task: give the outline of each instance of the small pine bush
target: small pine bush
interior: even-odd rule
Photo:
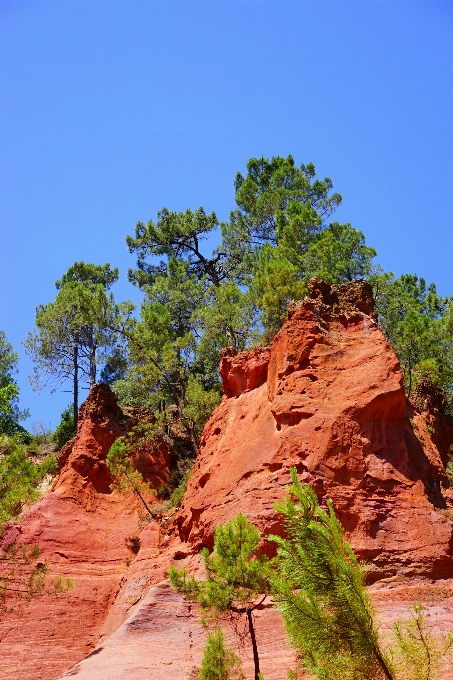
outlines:
[[[275,599],[283,618],[288,637],[297,655],[304,674],[313,680],[434,680],[441,678],[442,666],[453,657],[453,634],[443,636],[434,634],[426,623],[421,606],[415,604],[412,619],[395,623],[392,644],[388,645],[377,624],[373,605],[365,587],[366,572],[345,540],[331,501],[327,499],[327,511],[320,507],[315,491],[308,485],[302,485],[298,479],[296,468],[291,468],[292,485],[288,490],[290,494],[285,503],[275,505],[284,516],[286,537],[270,537],[278,545],[277,574],[271,580]]]
[[[52,436],[52,440],[55,441],[60,450],[71,438],[75,436],[74,412],[72,404],[62,411],[60,424],[57,427]]]
[[[186,490],[188,481],[192,473],[192,469],[190,469],[184,476],[182,480],[178,486],[171,493],[167,507],[169,509],[174,507],[178,507],[181,505],[182,499]]]
[[[441,677],[443,664],[453,661],[453,634],[441,636],[434,633],[427,624],[423,607],[417,602],[413,607],[412,615],[409,619],[396,622],[393,627],[394,639],[394,645],[389,649],[394,669],[395,679],[400,680],[434,680]]]
[[[202,661],[201,670],[199,676],[199,680],[246,680],[241,669],[241,663],[233,649],[225,646],[223,633],[221,628],[217,627],[213,633],[209,633]]]

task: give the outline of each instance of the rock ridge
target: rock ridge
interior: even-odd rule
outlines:
[[[312,278],[308,283],[309,297],[291,304],[283,327],[269,346],[238,354],[229,348],[222,353],[220,367],[225,397],[205,427],[197,463],[176,521],[181,540],[197,550],[203,545],[212,546],[214,526],[241,511],[250,516],[265,534],[281,532],[273,504],[284,496],[284,487],[289,481],[289,466],[295,465],[302,480],[313,485],[321,501],[330,496],[353,547],[360,558],[370,562],[370,582],[385,578],[419,576],[441,578],[450,576],[453,569],[452,492],[444,469],[453,436],[452,420],[443,418],[437,411],[428,414],[406,399],[399,362],[377,325],[373,310],[372,288],[368,282],[360,281],[334,286]]]
[[[44,597],[31,603],[26,610],[2,615],[0,622],[0,678],[7,680],[51,680],[93,650],[103,632],[109,632],[123,621],[131,607],[131,601],[139,601],[149,582],[149,576],[137,575],[128,566],[133,556],[128,546],[128,539],[138,533],[137,523],[143,511],[136,497],[126,497],[110,489],[111,478],[105,461],[110,447],[117,437],[126,434],[139,420],[152,416],[137,409],[120,409],[116,397],[107,385],[97,384],[92,389],[89,396],[80,409],[77,435],[60,454],[60,475],[49,492],[16,523],[11,523],[2,537],[3,545],[15,541],[29,545],[38,544],[42,551],[42,560],[48,562],[52,573],[72,578],[75,584],[74,590],[59,598]],[[140,451],[140,460],[143,471],[154,488],[169,480],[169,451],[166,446]],[[152,553],[159,540],[159,528],[150,523],[143,537],[144,553]],[[126,576],[125,600],[119,607],[119,615],[112,611]],[[147,503],[152,504],[157,499],[150,497]]]
[[[274,504],[284,497],[291,466],[295,466],[302,481],[313,485],[321,502],[331,496],[338,516],[357,555],[369,563],[370,588],[384,626],[399,616],[407,616],[413,601],[423,602],[437,630],[453,630],[453,494],[444,471],[453,439],[452,420],[443,415],[437,392],[406,399],[399,362],[376,323],[371,288],[364,280],[335,286],[311,279],[306,300],[292,302],[282,328],[270,345],[239,354],[230,348],[223,350],[220,365],[224,397],[204,428],[199,454],[180,509],[147,523],[140,531],[140,551],[132,555],[125,540],[138,533],[139,504],[111,491],[105,460],[110,444],[147,414],[120,408],[106,386],[96,386],[82,408],[77,436],[62,457],[60,475],[52,490],[9,530],[9,539],[40,543],[55,572],[73,577],[77,589],[64,599],[34,602],[27,614],[27,627],[20,617],[5,617],[0,623],[2,641],[1,680],[50,680],[77,675],[95,680],[131,680],[189,678],[192,666],[199,664],[204,637],[190,606],[169,589],[164,580],[170,563],[196,572],[200,567],[199,548],[212,545],[215,527],[243,511],[265,535],[283,532]],[[294,661],[276,611],[268,605],[258,612],[257,631],[266,679],[280,680]],[[154,487],[169,476],[169,451],[142,452],[147,461],[147,474]],[[252,661],[240,650],[247,679],[252,677]],[[453,673],[446,671],[441,680],[453,680]],[[263,540],[262,550],[272,550]]]

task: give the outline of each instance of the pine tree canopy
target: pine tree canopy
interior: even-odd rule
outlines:
[[[286,537],[270,537],[278,546],[278,575],[272,579],[273,590],[290,640],[296,650],[302,665],[312,677],[321,680],[365,680],[370,678],[393,680],[390,670],[390,662],[382,650],[371,601],[365,590],[365,572],[346,541],[331,502],[327,500],[327,510],[320,508],[315,491],[308,485],[301,484],[293,467],[291,473],[293,484],[290,488],[290,497],[276,508],[283,514]]]
[[[239,513],[237,517],[224,525],[219,524],[216,529],[214,541],[214,550],[211,554],[205,547],[201,552],[206,572],[206,579],[202,581],[197,580],[184,569],[178,571],[174,566],[170,567],[168,575],[172,584],[178,591],[201,605],[203,620],[209,620],[223,614],[246,615],[253,650],[256,680],[260,672],[258,650],[255,635],[252,612],[270,592],[271,563],[265,555],[256,556],[261,536],[255,526],[243,515]]]

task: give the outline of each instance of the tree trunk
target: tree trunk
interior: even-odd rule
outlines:
[[[74,424],[75,430],[77,433],[78,415],[78,345],[77,341],[74,345],[73,356],[73,402],[74,420]]]
[[[253,624],[252,611],[249,607],[246,611],[251,639],[252,645],[254,662],[255,676],[255,680],[259,680],[259,675],[260,671],[259,664],[259,659],[256,640],[254,628]]]
[[[394,680],[394,676],[393,675],[387,666],[387,665],[379,650],[380,649],[375,648],[375,654],[384,673],[386,679],[389,680]]]
[[[148,512],[151,517],[153,517],[152,513],[149,507],[142,496],[139,491],[135,486],[134,489],[134,490],[137,494]]]
[[[233,347],[237,350],[237,344],[235,334],[230,327],[226,327],[225,332],[227,338],[228,346]]]
[[[90,346],[89,351],[90,355],[89,359],[90,363],[90,390],[96,383],[96,347],[93,336],[93,334],[91,331],[90,338]]]

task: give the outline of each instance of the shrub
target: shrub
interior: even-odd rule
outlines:
[[[327,511],[319,506],[316,494],[308,484],[302,486],[293,467],[291,473],[293,484],[289,489],[290,497],[276,507],[285,517],[286,538],[270,537],[278,546],[277,575],[271,580],[278,607],[283,617],[289,640],[295,649],[304,673],[315,680],[432,680],[439,677],[442,662],[447,661],[453,650],[453,635],[437,636],[431,632],[425,622],[420,605],[415,605],[412,619],[395,623],[393,631],[393,645],[387,645],[376,622],[374,608],[365,587],[365,570],[344,538],[342,529],[336,517],[331,500],[327,500]]]
[[[0,531],[5,522],[19,515],[25,504],[35,501],[39,496],[36,485],[39,481],[37,466],[28,458],[25,446],[19,442],[17,438],[3,436],[1,442],[2,454],[0,458]]]
[[[75,434],[74,414],[73,405],[69,405],[62,413],[60,422],[52,436],[52,440],[56,442],[56,443],[60,450]]]
[[[26,504],[36,501],[40,497],[36,486],[48,475],[55,475],[58,471],[58,465],[55,457],[52,453],[44,459],[40,465],[36,465],[28,456],[27,446],[20,442],[20,437],[12,437],[0,436],[0,535],[5,522],[18,516]]]
[[[203,656],[199,680],[246,680],[241,670],[241,663],[234,651],[232,649],[225,646],[223,633],[221,628],[218,626],[214,632],[208,634],[207,641]]]
[[[54,454],[51,454],[44,459],[40,465],[38,469],[38,476],[41,480],[47,475],[53,476],[57,474],[58,470],[58,463]]]

